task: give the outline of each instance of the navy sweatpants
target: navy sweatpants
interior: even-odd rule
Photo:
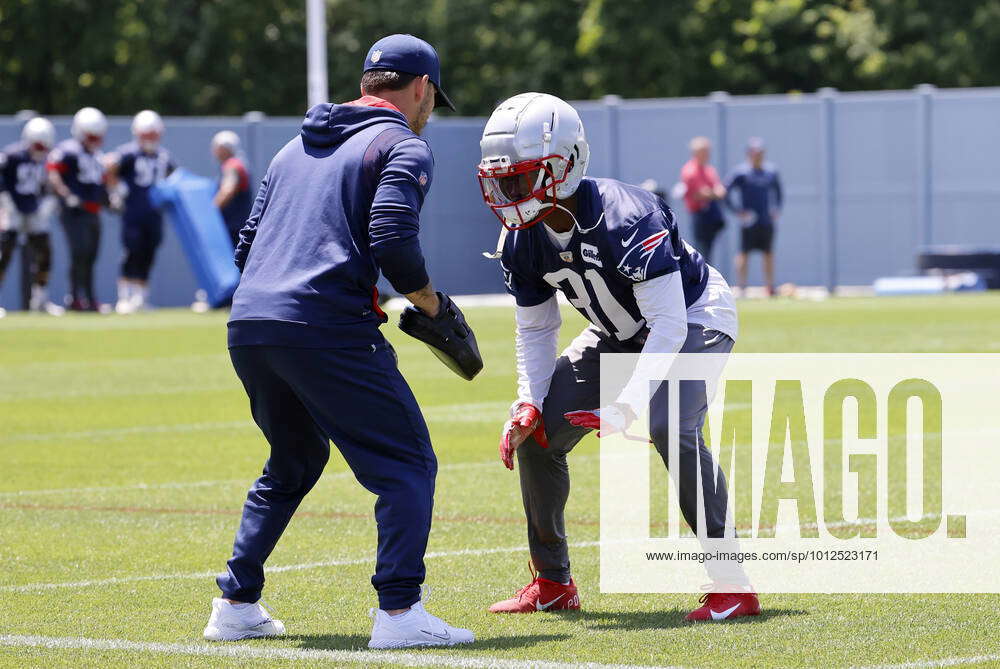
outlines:
[[[434,487],[437,465],[426,426],[413,394],[397,368],[394,352],[386,342],[362,348],[313,349],[272,346],[238,346],[230,349],[231,361],[249,396],[253,418],[270,444],[270,456],[262,474],[249,491],[227,571],[216,579],[224,598],[253,603],[260,598],[264,582],[263,566],[300,502],[318,480],[329,457],[329,440],[337,446],[359,482],[378,497],[374,510],[378,529],[377,557],[373,582],[382,609],[406,608],[418,600],[425,573],[423,559],[431,524]]]

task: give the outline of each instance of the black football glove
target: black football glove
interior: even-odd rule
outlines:
[[[430,349],[447,367],[466,380],[471,380],[483,367],[483,363],[474,334],[466,322],[463,313],[446,294],[438,292],[440,307],[438,315],[432,319],[414,306],[408,306],[401,314],[398,326],[402,331],[426,344]]]

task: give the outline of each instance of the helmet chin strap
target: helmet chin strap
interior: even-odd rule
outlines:
[[[568,214],[573,221],[574,227],[582,233],[586,233],[589,232],[595,228],[600,224],[600,218],[595,225],[588,229],[583,228],[574,214],[567,208],[557,202],[553,203],[544,203],[544,207],[552,208],[553,207],[561,210]]]

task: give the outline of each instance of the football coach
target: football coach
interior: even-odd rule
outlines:
[[[204,637],[212,641],[283,635],[285,626],[260,605],[265,563],[301,501],[318,480],[329,457],[329,441],[335,443],[359,482],[378,497],[375,507],[378,543],[373,585],[379,596],[369,648],[390,648],[458,644],[474,640],[471,631],[452,627],[426,611],[420,601],[437,466],[428,430],[412,392],[397,367],[395,354],[378,329],[387,318],[378,305],[376,283],[380,273],[413,304],[400,317],[401,329],[435,347],[436,355],[469,379],[483,366],[474,338],[457,306],[430,284],[418,239],[419,213],[432,181],[433,159],[429,146],[419,135],[435,106],[454,107],[441,86],[439,57],[430,44],[413,36],[397,34],[379,40],[368,50],[360,85],[362,97],[346,104],[317,104],[307,112],[299,134],[275,155],[264,177],[234,255],[242,277],[234,296],[227,336],[231,359],[249,397],[252,416],[271,447],[263,473],[248,492],[227,572],[216,578],[223,597],[214,599]]]

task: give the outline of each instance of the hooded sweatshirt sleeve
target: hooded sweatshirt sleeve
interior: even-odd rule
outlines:
[[[414,137],[397,143],[389,151],[378,179],[370,214],[369,232],[372,252],[382,272],[395,290],[402,294],[414,293],[429,283],[419,242],[419,214],[430,186],[433,170],[433,159],[429,146],[421,139]]]
[[[265,209],[268,193],[268,186],[270,171],[263,178],[258,191],[250,215],[244,227],[240,230],[234,256],[236,265],[242,274],[251,247],[256,236],[258,226]]]

